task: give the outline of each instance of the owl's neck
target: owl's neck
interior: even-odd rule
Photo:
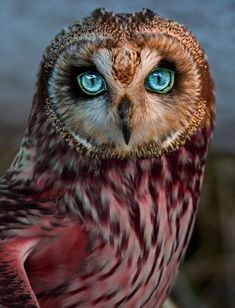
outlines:
[[[65,144],[55,133],[53,128],[47,123],[46,119],[38,119],[34,112],[34,116],[31,116],[30,124],[22,143],[20,150],[12,164],[1,181],[11,189],[24,192],[28,195],[35,194],[44,198],[52,199],[61,197],[65,192],[87,180],[87,185],[96,185],[98,179],[103,179],[103,181],[108,181],[108,175],[112,174],[114,186],[116,177],[123,177],[122,182],[135,181],[146,172],[152,172],[155,177],[160,181],[167,177],[168,172],[185,178],[186,181],[191,180],[190,176],[195,168],[201,168],[204,164],[207,152],[207,148],[211,135],[211,129],[199,129],[186,144],[174,152],[166,154],[160,158],[144,159],[135,160],[131,159],[117,160],[119,159],[105,160],[93,159],[87,156],[82,156],[79,152]],[[155,170],[152,166],[156,166]]]

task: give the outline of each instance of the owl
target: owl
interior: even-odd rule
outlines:
[[[12,164],[0,180],[0,307],[99,307],[156,308],[162,306],[170,291],[175,277],[191,236],[202,186],[204,167],[215,119],[214,88],[206,57],[197,40],[187,28],[174,21],[162,18],[147,9],[131,14],[115,14],[98,8],[88,17],[76,22],[59,33],[46,50],[41,63],[28,126],[19,151]]]

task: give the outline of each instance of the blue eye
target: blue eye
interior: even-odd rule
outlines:
[[[147,77],[145,81],[145,88],[153,92],[161,93],[165,93],[169,92],[172,88],[174,84],[175,75],[174,71],[168,69],[160,68],[151,72]]]
[[[96,95],[102,92],[106,91],[107,87],[106,88],[106,83],[100,74],[96,72],[92,72],[88,71],[86,72],[81,74],[77,76],[77,80],[80,87],[83,92],[89,95]]]

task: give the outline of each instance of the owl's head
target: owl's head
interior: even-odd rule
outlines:
[[[183,144],[198,128],[212,125],[213,119],[213,85],[203,51],[194,36],[184,27],[175,22],[161,18],[149,10],[131,14],[116,14],[99,9],[90,16],[63,30],[54,40],[45,52],[39,77],[39,86],[40,100],[45,107],[49,121],[53,124],[60,136],[73,147],[92,157],[102,158],[127,157],[157,157],[166,152],[174,150]]]

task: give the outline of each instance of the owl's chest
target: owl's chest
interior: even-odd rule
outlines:
[[[76,307],[140,307],[145,301],[151,306],[145,305],[142,307],[154,307],[153,302],[164,294],[169,286],[173,273],[172,269],[177,265],[176,259],[172,260],[172,240],[163,240],[146,248],[144,243],[140,243],[138,239],[130,234],[128,240],[121,237],[120,241],[114,240],[114,242],[104,242],[103,238],[95,232],[90,234],[89,242],[81,236],[80,230],[72,227],[69,231],[65,232],[64,236],[51,243],[39,246],[37,251],[27,259],[25,266],[31,285],[37,297],[41,307],[66,307],[72,305]],[[166,249],[169,249],[169,256],[166,255]]]
[[[169,211],[169,200],[165,185],[154,187],[147,177],[132,195],[126,191],[121,194],[115,193],[109,189],[103,187],[100,191],[99,207],[93,204],[91,195],[84,190],[83,195],[75,198],[79,207],[75,210],[80,222],[62,232],[62,236],[51,241],[44,241],[32,257],[27,261],[26,266],[32,286],[37,295],[42,307],[48,307],[74,305],[81,307],[103,307],[107,304],[111,307],[147,307],[152,307],[156,300],[160,301],[169,287],[187,243],[194,218],[194,204],[192,196],[187,196],[187,205],[184,198],[178,196],[174,210]],[[92,194],[97,196],[98,192]]]
[[[164,300],[189,240],[193,225],[202,178],[202,169],[191,163],[191,168],[185,168],[177,167],[177,171],[170,167],[170,162],[163,159],[154,161],[127,162],[120,166],[114,168],[113,164],[107,167],[102,177],[102,167],[100,171],[100,177],[79,177],[72,189],[66,191],[58,206],[64,207],[68,214],[66,219],[71,219],[63,230],[57,231],[53,228],[53,236],[46,235],[28,259],[26,263],[26,269],[32,286],[42,307],[65,307],[69,306],[80,307],[158,307],[155,303],[160,303]]]

